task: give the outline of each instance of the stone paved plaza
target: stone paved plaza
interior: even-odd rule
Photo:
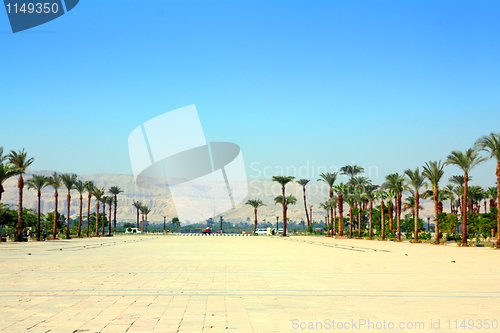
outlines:
[[[421,332],[499,332],[500,328],[477,328],[488,320],[491,325],[500,320],[500,252],[489,248],[458,248],[454,245],[439,246],[360,240],[336,240],[323,237],[301,236],[282,238],[261,236],[255,237],[157,236],[132,235],[100,238],[21,243],[0,243],[0,332],[14,332],[288,332],[307,331],[312,332],[333,331],[332,324],[336,331]],[[474,320],[472,329],[459,327],[464,319],[467,326]]]

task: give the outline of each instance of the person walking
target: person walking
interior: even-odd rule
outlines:
[[[43,241],[45,241],[47,236],[47,232],[48,231],[44,230],[43,235]]]

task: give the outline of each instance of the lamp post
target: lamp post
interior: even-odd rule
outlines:
[[[166,232],[166,216],[164,216],[164,235]]]
[[[224,217],[220,216],[220,233],[222,236],[223,232],[222,224],[223,222],[223,218]]]

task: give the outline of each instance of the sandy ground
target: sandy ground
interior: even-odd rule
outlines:
[[[282,238],[261,236],[255,237],[157,236],[132,235],[107,238],[80,239],[22,243],[0,243],[0,332],[293,332],[302,331],[415,332],[500,332],[500,251],[489,248],[459,248],[454,245],[441,246],[361,240],[334,240],[323,237],[301,236]]]

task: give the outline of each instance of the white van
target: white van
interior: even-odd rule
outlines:
[[[258,229],[256,230],[256,234],[261,234],[266,235],[267,233],[267,228],[265,229]]]
[[[127,228],[125,232],[127,234],[140,234],[143,232],[137,228]]]

